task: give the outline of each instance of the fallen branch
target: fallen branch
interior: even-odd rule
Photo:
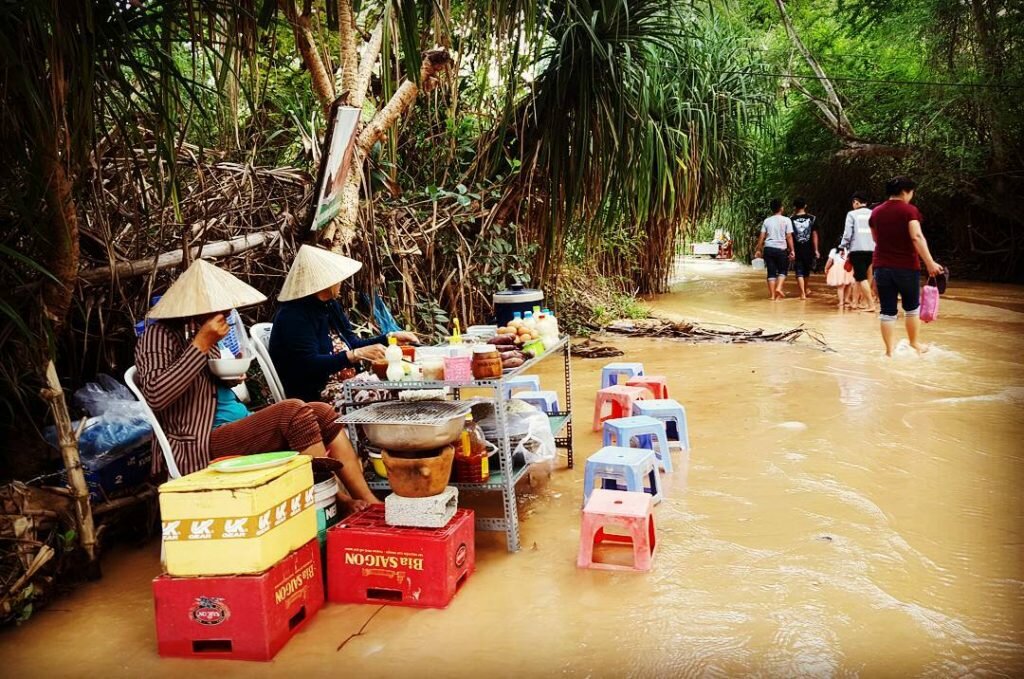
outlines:
[[[728,330],[711,328],[687,322],[678,323],[663,319],[650,318],[637,321],[621,320],[613,323],[604,328],[606,332],[633,337],[649,337],[686,340],[692,342],[737,343],[783,342],[793,344],[802,337],[806,337],[825,351],[832,351],[818,333],[801,325],[788,330],[777,332],[766,332],[762,329],[747,330],[743,329]]]
[[[119,263],[112,267],[100,267],[80,272],[79,280],[83,285],[104,283],[116,279],[123,279],[145,275],[152,272],[180,265],[183,259],[183,251],[178,250],[147,258]],[[203,257],[209,258],[230,256],[266,245],[272,245],[277,242],[279,234],[275,232],[260,232],[191,248],[191,260],[200,256],[200,249]]]
[[[572,346],[571,351],[571,356],[584,359],[601,358],[609,358],[623,356],[624,352],[613,346],[603,345],[598,341],[591,339],[587,339]]]

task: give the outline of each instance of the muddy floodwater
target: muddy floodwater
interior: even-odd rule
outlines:
[[[150,581],[157,573],[159,545],[117,549],[105,556],[103,581],[83,585],[17,629],[0,634],[2,674],[9,677],[316,676],[395,677],[680,676],[1024,676],[1024,464],[1021,441],[1024,430],[1024,289],[953,281],[937,322],[923,328],[923,339],[934,346],[923,358],[901,346],[892,360],[884,359],[874,315],[838,312],[819,275],[812,299],[768,302],[762,275],[734,264],[686,262],[672,293],[651,302],[656,312],[671,317],[750,328],[783,329],[803,323],[819,332],[834,351],[824,352],[810,344],[698,345],[666,340],[611,338],[630,361],[643,361],[649,374],[667,374],[672,396],[687,406],[692,451],[675,457],[675,473],[664,475],[666,498],[656,509],[660,542],[651,574],[576,570],[584,460],[601,445],[589,428],[602,360],[573,360],[577,466],[521,486],[522,552],[507,554],[502,534],[477,533],[477,570],[446,611],[330,604],[269,663],[163,660],[156,653]],[[560,383],[560,365],[555,360],[539,372],[549,389]]]

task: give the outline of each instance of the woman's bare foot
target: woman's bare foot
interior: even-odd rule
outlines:
[[[923,355],[927,353],[930,349],[930,345],[926,344],[911,344],[910,346],[916,350],[919,355]]]
[[[337,502],[343,516],[345,516],[365,509],[371,506],[371,503],[364,500],[358,500],[347,497],[338,496]]]

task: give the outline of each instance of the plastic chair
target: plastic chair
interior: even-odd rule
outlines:
[[[594,569],[645,572],[651,570],[657,544],[652,498],[644,493],[597,489],[591,496],[584,510],[577,561],[577,567]],[[633,564],[630,566],[593,561],[594,547],[603,543],[631,544],[633,553]],[[614,534],[605,532],[605,528],[613,526],[625,530],[627,535]]]
[[[631,441],[635,437],[639,443],[637,447],[654,450],[661,467],[665,472],[673,472],[665,421],[645,416],[634,416],[625,418],[612,419],[604,421],[603,446],[609,446],[632,447]]]
[[[611,446],[605,446],[586,460],[584,483],[584,506],[588,502],[592,493],[599,488],[649,493],[656,504],[662,500],[660,476],[655,455],[652,450]]]
[[[648,416],[665,422],[666,430],[669,440],[678,442],[680,446],[688,451],[691,449],[685,408],[674,399],[641,400],[634,404],[633,415]]]
[[[256,323],[248,330],[254,348],[257,361],[266,379],[267,384],[274,402],[281,402],[286,398],[280,379],[270,356],[268,347],[273,323]]]
[[[602,422],[610,418],[632,417],[636,402],[647,398],[648,390],[642,387],[632,387],[620,385],[615,385],[599,390],[596,395],[593,425],[592,429],[596,432],[602,430]],[[609,414],[605,414],[606,404],[608,408]]]
[[[504,394],[506,400],[510,399],[518,390],[539,391],[541,390],[540,378],[535,375],[519,375],[512,377],[506,378],[504,384]]]
[[[557,414],[560,409],[557,393],[555,391],[548,390],[544,391],[525,391],[515,394],[513,398],[531,404],[547,414]]]
[[[162,452],[167,469],[169,478],[174,479],[180,478],[181,474],[174,459],[172,450],[164,432],[155,415],[146,401],[141,389],[136,382],[137,368],[133,365],[127,369],[124,375],[125,382],[127,386],[141,403],[145,414],[153,428],[154,435]]]
[[[636,362],[614,362],[606,365],[602,368],[601,385],[601,389],[618,384],[618,376],[624,374],[633,377],[644,375],[644,368],[642,363]]]
[[[650,399],[669,399],[669,394],[666,377],[659,375],[642,375],[627,379],[626,386],[637,386],[647,388],[651,395]]]

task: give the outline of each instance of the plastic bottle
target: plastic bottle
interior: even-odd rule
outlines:
[[[531,330],[531,331],[536,329],[537,325],[532,311],[526,311],[523,321],[523,326]]]
[[[405,375],[405,371],[402,362],[402,352],[397,343],[397,339],[393,337],[388,340],[389,344],[385,352],[385,359],[388,363],[386,374],[388,381],[400,381]]]
[[[549,350],[558,344],[559,339],[554,318],[546,313],[542,313],[539,318],[537,324],[540,337],[546,350]]]
[[[462,483],[485,483],[489,478],[489,464],[486,441],[477,425],[473,420],[472,414],[467,414],[465,425],[460,437],[453,468],[455,480]]]
[[[559,328],[557,318],[550,309],[544,309],[544,313],[550,318],[549,322],[553,328],[553,332],[556,338],[560,336]]]

